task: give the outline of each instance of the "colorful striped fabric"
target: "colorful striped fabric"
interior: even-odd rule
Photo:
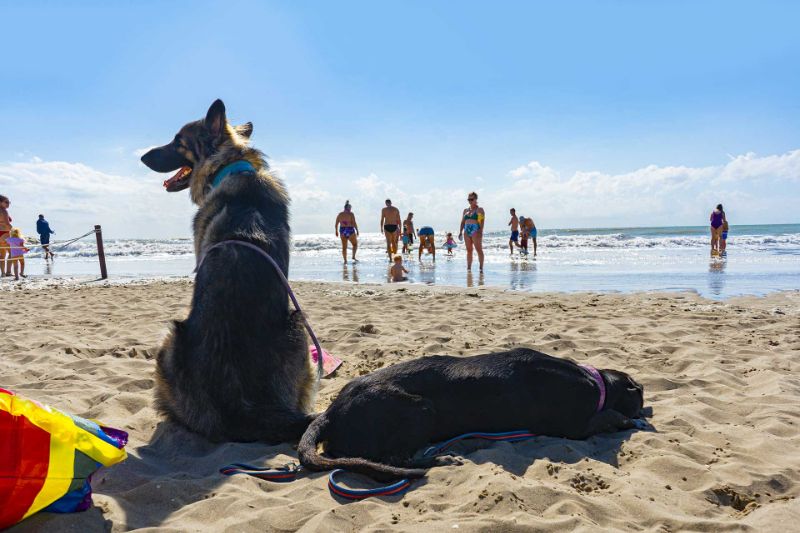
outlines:
[[[92,421],[70,415],[21,397],[8,390],[0,388],[0,529],[8,527],[41,510],[53,512],[70,512],[86,510],[92,505],[90,477],[100,466],[110,466],[127,458],[124,447],[127,442],[127,433],[112,428],[102,427]]]

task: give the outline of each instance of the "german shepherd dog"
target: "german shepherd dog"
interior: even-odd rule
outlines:
[[[640,418],[643,405],[643,387],[624,372],[608,369],[599,370],[597,376],[572,361],[553,357],[531,349],[520,349],[467,357],[433,356],[400,363],[357,378],[346,385],[327,409],[311,423],[300,441],[298,452],[301,464],[310,470],[345,469],[381,480],[423,477],[429,467],[454,463],[449,457],[414,458],[414,454],[428,444],[442,441],[473,431],[495,432],[525,430],[541,435],[581,439],[600,433],[648,427]],[[604,380],[605,401],[598,405],[602,394],[597,378]],[[325,457],[318,452],[319,443],[325,443]]]
[[[217,242],[237,239],[258,246],[273,258],[286,276],[288,272],[290,239],[288,194],[282,182],[271,173],[263,154],[248,145],[253,123],[236,126],[228,125],[224,103],[217,99],[210,107],[205,118],[184,125],[169,144],[149,150],[140,160],[155,172],[179,171],[163,183],[168,193],[190,188],[191,199],[199,207],[193,223],[195,248],[199,269],[196,274],[190,313],[185,321],[174,321],[172,330],[158,353],[156,375],[156,407],[164,416],[214,441],[297,441],[314,417],[310,415],[315,387],[301,315],[289,310],[287,291],[273,266],[256,251],[240,246],[225,245],[206,252]],[[224,168],[235,162],[239,169],[225,175]]]

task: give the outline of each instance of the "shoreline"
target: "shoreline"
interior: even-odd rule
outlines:
[[[419,281],[389,282],[288,279],[293,288],[298,285],[320,284],[324,286],[358,287],[396,289],[404,288],[423,289],[438,291],[468,291],[472,290],[495,291],[541,296],[580,295],[627,295],[631,296],[655,294],[674,295],[688,294],[713,302],[726,302],[743,298],[768,298],[774,295],[800,293],[800,288],[794,289],[783,288],[770,290],[761,294],[751,293],[734,294],[721,297],[710,297],[693,288],[657,289],[641,289],[621,290],[617,289],[599,290],[537,290],[529,288],[518,289],[484,284],[468,286],[440,283],[427,283]],[[105,280],[92,276],[76,276],[54,277],[34,275],[19,281],[4,278],[0,279],[0,295],[4,292],[49,290],[61,288],[85,288],[109,286],[137,286],[172,283],[177,284],[194,284],[194,275],[188,275],[118,278],[112,276]]]
[[[584,441],[539,437],[519,443],[466,442],[454,448],[464,459],[463,466],[436,468],[405,495],[343,505],[328,493],[326,474],[310,474],[292,483],[276,484],[242,476],[222,477],[217,469],[233,461],[276,466],[297,460],[292,444],[212,444],[161,420],[152,406],[154,359],[171,320],[186,317],[193,283],[182,280],[124,285],[69,286],[1,293],[11,313],[0,327],[4,357],[0,359],[0,384],[26,397],[130,432],[129,460],[96,474],[94,508],[74,515],[40,514],[10,530],[58,529],[123,531],[148,527],[209,531],[231,528],[243,531],[286,530],[384,530],[413,531],[459,527],[460,531],[511,530],[624,529],[633,524],[645,529],[769,530],[800,517],[800,416],[796,407],[800,397],[800,291],[716,301],[691,293],[532,293],[494,288],[294,282],[297,296],[324,347],[345,362],[336,374],[321,383],[314,410],[321,411],[352,378],[398,362],[435,354],[470,355],[526,346],[593,366],[627,371],[643,385],[655,432],[627,432],[596,436]]]

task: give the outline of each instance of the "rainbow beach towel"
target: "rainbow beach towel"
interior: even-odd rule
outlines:
[[[124,431],[99,426],[96,422],[70,415],[21,397],[8,390],[0,388],[0,529],[8,527],[41,510],[52,512],[72,512],[87,510],[92,505],[90,477],[100,466],[110,466],[124,460],[127,454],[124,449],[128,436]]]

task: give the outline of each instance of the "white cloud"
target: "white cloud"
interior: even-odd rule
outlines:
[[[651,165],[625,173],[611,174],[596,170],[579,171],[567,176],[537,160],[497,174],[506,177],[474,179],[450,187],[447,182],[421,183],[410,178],[400,181],[384,178],[374,173],[330,176],[304,159],[276,160],[271,163],[287,185],[292,199],[292,225],[294,233],[332,232],[334,219],[346,200],[350,200],[363,231],[378,231],[380,211],[387,197],[405,214],[413,210],[418,225],[431,225],[440,230],[457,230],[468,192],[476,187],[490,229],[505,229],[510,207],[516,207],[519,214],[532,216],[540,227],[671,225],[704,225],[711,207],[721,202],[734,223],[797,222],[796,206],[800,204],[800,149],[783,154],[760,156],[750,153],[730,158],[718,165],[700,167]],[[33,233],[37,213],[45,213],[61,239],[83,233],[99,222],[109,237],[170,237],[191,235],[191,220],[195,210],[186,193],[167,194],[161,185],[164,176],[144,170],[138,177],[111,174],[80,163],[43,160],[29,155],[26,161],[0,163],[0,193],[12,198],[11,214],[26,234]]]
[[[708,213],[716,203],[724,203],[733,220],[752,223],[789,221],[798,219],[792,212],[777,213],[773,210],[756,207],[771,204],[777,209],[799,201],[797,186],[800,175],[800,149],[785,154],[760,157],[750,153],[732,158],[723,165],[700,167],[673,166],[663,167],[652,165],[621,174],[609,174],[598,171],[580,171],[566,177],[534,160],[508,172],[511,186],[492,195],[490,201],[508,205],[522,206],[522,213],[528,212],[545,219],[547,228],[582,225],[703,225]]]
[[[15,223],[27,234],[35,234],[35,221],[39,213],[45,214],[61,240],[84,233],[97,224],[103,225],[105,234],[110,238],[117,237],[177,236],[189,235],[190,218],[193,211],[186,196],[179,193],[173,195],[166,193],[161,185],[161,176],[151,173],[146,177],[138,178],[109,174],[80,163],[48,161],[35,157],[25,162],[0,163],[0,193],[9,197],[12,203],[10,211]]]

